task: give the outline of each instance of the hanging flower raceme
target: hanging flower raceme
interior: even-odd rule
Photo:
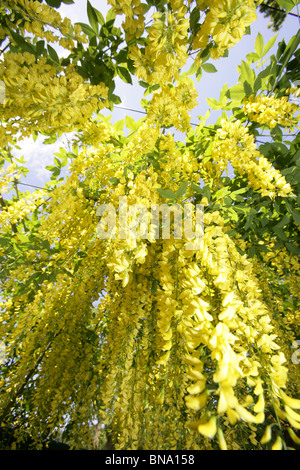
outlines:
[[[9,188],[13,182],[19,178],[21,174],[21,170],[19,169],[17,163],[13,162],[5,168],[1,168],[1,172],[0,173],[1,177],[0,186],[0,193],[7,193],[9,192]]]
[[[294,398],[296,370],[289,363],[290,348],[286,343],[296,337],[288,328],[297,317],[294,305],[298,299],[299,265],[270,237],[262,242],[274,252],[252,259],[245,254],[249,242],[240,235],[231,235],[217,205],[210,205],[202,181],[214,179],[211,193],[220,186],[220,177],[230,162],[256,192],[271,198],[291,196],[292,189],[285,179],[256,148],[254,138],[240,121],[222,120],[214,135],[199,125],[194,134],[190,127],[190,111],[197,105],[197,94],[191,80],[179,76],[179,69],[185,65],[188,51],[194,47],[202,50],[212,42],[212,56],[217,57],[239,40],[247,27],[255,17],[253,1],[228,0],[212,2],[197,0],[197,6],[206,16],[193,38],[188,38],[191,25],[186,16],[193,2],[188,0],[169,0],[167,10],[154,14],[147,29],[144,23],[145,8],[140,0],[110,0],[116,12],[125,15],[123,27],[132,45],[130,52],[138,77],[153,86],[146,118],[139,122],[128,136],[93,113],[107,104],[108,91],[104,85],[92,86],[79,77],[72,65],[57,70],[31,54],[7,54],[0,66],[0,75],[7,87],[7,101],[1,109],[3,139],[11,140],[20,127],[15,119],[23,123],[22,136],[30,135],[33,130],[60,132],[76,130],[74,144],[83,144],[70,164],[67,177],[53,188],[50,199],[45,191],[38,191],[4,207],[0,217],[5,240],[10,234],[11,226],[34,211],[32,233],[25,232],[26,249],[18,252],[16,243],[12,244],[19,256],[6,277],[1,270],[0,334],[7,353],[9,367],[0,367],[0,421],[14,429],[17,445],[30,436],[36,449],[45,436],[58,434],[63,428],[71,445],[78,448],[90,446],[93,424],[112,432],[113,447],[117,450],[241,449],[245,446],[263,446],[274,449],[286,448],[284,430],[289,429],[291,438],[297,443],[300,426],[300,399]],[[47,11],[29,0],[18,0],[17,4],[49,21]],[[177,141],[165,128],[171,126],[181,131],[189,130],[187,142]],[[11,165],[3,174],[2,190],[8,190],[16,169]],[[282,103],[284,114],[275,118],[290,119],[292,109]],[[44,30],[38,22],[35,30],[38,37],[47,37]],[[256,108],[247,111],[267,116],[266,107]],[[18,104],[21,91],[24,99]]]
[[[0,65],[0,77],[6,85],[6,99],[4,105],[0,109],[2,124],[0,128],[0,134],[3,142],[10,142],[16,133],[21,133],[23,137],[31,135],[33,131],[48,134],[55,131],[69,132],[79,127],[83,127],[96,110],[104,108],[107,104],[108,89],[104,84],[92,85],[85,83],[82,77],[77,73],[72,65],[65,68],[61,68],[58,76],[56,67],[49,65],[44,57],[38,60],[31,53],[9,53],[4,55],[4,60]]]
[[[179,236],[175,206],[167,234],[165,221],[157,217],[154,224],[149,216],[154,205],[167,209],[160,192],[165,188],[180,189],[183,181],[196,182],[201,174],[199,162],[177,145],[170,134],[162,135],[154,125],[145,121],[120,150],[110,139],[114,127],[106,126],[107,140],[93,149],[83,150],[73,162],[66,182],[52,191],[53,196],[45,207],[47,214],[39,229],[39,235],[61,249],[54,251],[44,268],[53,275],[46,275],[30,301],[26,293],[16,297],[16,301],[2,304],[2,337],[9,338],[8,352],[18,357],[2,385],[7,393],[0,396],[3,413],[17,400],[18,392],[12,384],[32,384],[32,393],[27,396],[33,411],[26,423],[37,440],[45,421],[52,431],[62,424],[65,416],[87,423],[96,417],[111,427],[115,436],[115,449],[233,448],[235,429],[246,425],[253,441],[262,438],[261,427],[268,409],[274,407],[277,415],[294,428],[299,424],[298,401],[290,397],[287,387],[286,359],[277,339],[271,313],[263,299],[252,262],[240,253],[228,235],[223,219],[217,211],[204,213],[204,232],[200,243],[188,249],[186,243],[191,241],[184,230]],[[105,231],[105,210],[99,215],[88,193],[96,189],[96,181],[99,189],[98,201],[108,212],[111,208],[115,225],[107,237],[99,237],[100,229]],[[12,275],[14,281],[6,284],[13,291],[21,281],[29,281],[35,272],[34,264],[27,263]],[[247,139],[247,133],[239,127],[224,127],[221,136]],[[73,442],[86,442],[89,428],[84,423]],[[192,194],[188,190],[177,201],[177,211]],[[54,267],[60,267],[62,262],[64,270],[54,274]],[[29,250],[27,257],[29,262],[36,254]],[[23,335],[29,324],[31,334]],[[113,157],[118,151],[117,168]],[[95,309],[88,307],[96,301]]]
[[[243,110],[249,117],[253,121],[262,125],[266,125],[271,128],[273,128],[278,125],[288,128],[292,133],[294,125],[299,128],[298,123],[300,118],[300,114],[294,116],[295,113],[300,110],[299,106],[293,103],[288,102],[288,97],[275,98],[274,96],[265,96],[261,95],[255,96],[253,95],[245,100]]]
[[[143,34],[145,26],[144,7],[140,0],[109,0],[109,2],[114,8],[117,14],[125,14],[125,19],[122,24],[127,39],[138,38]]]
[[[154,123],[160,127],[164,126],[166,127],[175,126],[178,130],[183,131],[190,127],[190,115],[187,113],[198,104],[196,100],[198,96],[197,92],[194,87],[193,82],[187,79],[179,81],[178,86],[166,86],[161,88],[158,92],[154,93],[153,98],[151,99],[147,114],[147,120]]]
[[[13,15],[18,14],[24,19],[19,21],[20,32],[24,35],[26,32],[34,35],[39,38],[44,39],[49,42],[58,42],[63,47],[72,50],[74,46],[74,41],[86,43],[87,39],[83,33],[79,25],[72,26],[71,21],[67,18],[62,18],[59,12],[45,3],[42,3],[36,0],[2,0],[3,7],[12,12]],[[5,36],[12,36],[10,28],[12,25],[8,15],[6,25],[3,29],[3,39]]]
[[[154,21],[149,29],[147,37],[147,44],[143,53],[138,46],[131,47],[130,56],[134,62],[137,76],[148,83],[152,84],[161,83],[167,83],[179,77],[179,71],[185,64],[188,58],[187,51],[187,33],[189,25],[188,19],[171,13],[166,14],[162,13],[156,13],[153,17]]]
[[[38,205],[42,204],[47,196],[48,192],[45,190],[38,190],[33,193],[26,196],[14,202],[9,204],[6,208],[2,208],[0,215],[0,225],[2,230],[6,230],[10,228],[10,224],[14,224],[18,221],[23,219],[26,216],[35,210]]]
[[[268,160],[256,150],[255,142],[253,136],[249,134],[246,128],[242,126],[240,121],[231,122],[231,121],[222,120],[221,124],[221,128],[217,130],[212,151],[212,157],[224,172],[229,161],[240,174],[246,174],[250,184],[254,189],[259,191],[263,195],[267,195],[272,198],[277,194],[284,197],[292,193],[292,189],[280,172],[274,168]]]
[[[238,42],[239,42],[245,33],[246,28],[256,19],[255,11],[256,7],[255,2],[251,0],[247,1],[235,0],[225,0],[219,1],[215,0],[210,2],[198,2],[199,8],[205,10],[209,6],[209,10],[202,25],[196,35],[193,41],[193,50],[201,48],[203,50],[212,38],[215,44],[211,50],[211,57],[217,58],[223,55],[226,49],[231,47]],[[196,61],[201,57],[201,51],[197,56]]]

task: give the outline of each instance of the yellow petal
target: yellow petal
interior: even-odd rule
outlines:
[[[290,408],[295,409],[300,409],[300,399],[295,399],[288,396],[282,391],[281,392],[281,396],[283,400]]]
[[[184,357],[184,361],[186,364],[193,365],[197,365],[201,364],[203,365],[202,361],[196,357],[192,356],[186,356]]]
[[[224,299],[222,303],[223,307],[227,307],[225,306],[230,303],[233,299],[235,294],[233,293],[235,292],[231,292],[227,294]]]
[[[216,422],[216,418],[215,416],[211,418],[207,423],[201,424],[198,426],[198,430],[202,435],[211,439],[215,436],[217,429]]]
[[[167,342],[163,345],[162,350],[165,351],[170,351],[171,347],[172,349],[172,344],[173,344],[172,340],[168,340],[170,341],[165,341]]]
[[[172,328],[171,328],[166,332],[164,332],[163,331],[162,336],[165,341],[169,341],[172,337]]]
[[[263,445],[267,443],[271,440],[272,436],[272,425],[268,425],[266,428],[265,432],[260,441]]]
[[[188,393],[192,395],[195,395],[200,393],[205,389],[205,385],[206,381],[204,380],[200,380],[202,381],[198,381],[194,384],[187,388]]]
[[[187,407],[196,411],[202,408],[206,405],[207,401],[207,393],[205,392],[198,396],[193,396],[189,395],[185,397],[186,405]]]
[[[264,409],[264,405],[265,405],[264,401],[264,397],[263,394],[260,394],[257,402],[254,407],[255,408],[253,408],[256,413],[262,412]]]
[[[289,422],[291,425],[293,427],[297,429],[300,429],[300,423],[292,418],[291,416],[287,414],[286,417]]]
[[[221,390],[218,403],[218,414],[220,415],[226,412],[228,405],[224,394],[222,390]]]
[[[296,422],[300,422],[300,415],[290,408],[289,406],[285,405],[284,407],[286,412],[292,419],[298,421]]]
[[[235,408],[238,413],[243,420],[250,423],[255,423],[256,421],[256,417],[251,414],[247,409],[240,405],[237,405]]]
[[[226,441],[225,440],[224,435],[221,429],[222,428],[218,428],[218,430],[217,432],[219,445],[221,450],[228,450],[227,447]]]
[[[288,428],[288,431],[292,440],[297,444],[300,445],[300,439],[296,434],[291,428]]]
[[[264,422],[265,420],[265,414],[262,410],[262,412],[260,412],[256,415],[255,422],[258,424],[260,424]]]
[[[167,353],[161,356],[159,360],[156,361],[156,364],[166,364],[170,356],[170,352],[168,351]]]
[[[205,376],[200,372],[203,370],[203,366],[201,363],[200,367],[189,367],[187,374],[187,377],[193,380],[205,380]]]
[[[231,425],[235,425],[238,420],[239,416],[237,412],[231,408],[227,408],[227,410],[226,412],[229,419]]]
[[[276,440],[273,445],[272,448],[272,450],[281,450],[283,446],[282,444],[282,440],[280,436],[277,436]]]
[[[274,408],[277,414],[281,419],[285,420],[286,416],[285,414],[275,402],[274,407]]]

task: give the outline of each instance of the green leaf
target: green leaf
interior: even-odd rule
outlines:
[[[277,229],[281,229],[286,225],[288,224],[290,220],[290,216],[288,216],[287,214],[280,220],[281,221],[272,228]]]
[[[203,191],[202,188],[194,183],[191,184],[191,189],[197,193],[202,194]]]
[[[290,252],[296,255],[299,255],[300,253],[300,248],[294,244],[289,242],[286,242],[285,245]]]
[[[273,227],[274,232],[275,232],[279,239],[283,241],[287,241],[287,237],[284,231],[280,228]]]
[[[230,191],[228,187],[224,187],[222,188],[215,193],[214,198],[216,200],[222,199],[224,197],[230,193]]]
[[[53,137],[46,138],[43,142],[43,144],[50,145],[48,144],[52,144],[56,142],[57,138],[56,136],[51,136]]]
[[[239,220],[238,214],[236,212],[232,207],[230,207],[226,210],[228,211],[227,215],[228,215],[229,220],[231,220],[235,222],[238,222]]]
[[[116,18],[116,14],[114,8],[111,8],[108,12],[106,18],[106,23],[107,23],[115,19]]]
[[[24,243],[28,243],[29,241],[29,240],[28,236],[24,235],[25,234],[18,233],[17,236],[23,244]]]
[[[206,63],[202,65],[202,69],[206,72],[209,73],[213,73],[217,72],[217,70],[215,66],[213,64],[209,63]]]
[[[246,230],[246,231],[251,227],[254,217],[254,215],[249,215],[247,218],[246,222],[244,226],[244,230]]]
[[[211,109],[217,110],[221,109],[221,106],[217,100],[213,98],[206,98],[206,100]]]
[[[184,182],[177,191],[176,194],[177,198],[179,198],[185,194],[187,189],[188,183],[189,182]]]
[[[220,94],[219,102],[222,106],[225,105],[228,99],[227,95],[226,95],[228,91],[228,87],[227,83],[225,83],[222,88]]]
[[[97,17],[98,22],[102,27],[105,23],[105,20],[101,12],[95,8],[93,8],[95,13]]]
[[[258,33],[258,34],[255,41],[255,50],[256,54],[260,57],[262,57],[262,55],[264,44],[263,37],[261,33]]]
[[[120,77],[124,82],[132,84],[132,79],[130,74],[128,70],[124,67],[117,66],[117,72]]]
[[[109,181],[110,181],[112,185],[117,185],[119,182],[120,181],[119,178],[115,177],[111,177]]]
[[[177,199],[177,196],[172,190],[159,188],[157,190],[161,197],[171,199]]]
[[[47,47],[50,58],[56,63],[59,64],[59,58],[57,53],[53,47],[48,44]]]
[[[300,226],[300,209],[296,209],[292,211],[292,215],[294,220],[296,224]]]
[[[56,157],[54,157],[54,162],[57,167],[61,168],[62,164],[61,166],[61,161]]]
[[[79,25],[84,33],[90,38],[94,37],[96,34],[94,30],[87,24],[86,24],[79,22],[78,23],[74,23]]]
[[[152,282],[151,291],[152,295],[154,295],[156,293],[158,285],[157,280],[154,279]]]
[[[128,129],[132,131],[136,131],[137,129],[137,125],[135,120],[129,116],[126,116],[125,119],[125,124],[127,128]]]
[[[277,0],[277,2],[281,8],[285,9],[288,14],[297,4],[297,1],[289,0]]]
[[[202,76],[202,69],[200,66],[197,70],[196,75],[197,82],[199,82]]]
[[[237,83],[239,84],[235,85],[228,90],[227,95],[229,98],[235,101],[240,101],[246,96],[243,84],[241,83]]]
[[[257,77],[254,83],[254,94],[256,95],[262,88],[262,81],[260,77]]]
[[[98,20],[96,12],[95,13],[94,9],[89,1],[90,0],[87,0],[87,13],[90,24],[93,30],[97,35],[98,33]]]
[[[260,57],[257,53],[253,52],[252,52],[248,54],[247,53],[246,59],[247,57],[247,63],[251,64],[252,63],[258,61]]]
[[[121,120],[120,120],[116,122],[115,121],[114,128],[115,128],[117,132],[121,132],[123,130],[124,126],[124,119],[123,119]]]
[[[275,36],[270,39],[264,47],[262,54],[262,57],[266,55],[268,52],[273,46],[274,45],[278,35],[277,33]]]
[[[209,202],[211,201],[211,196],[210,187],[207,185],[205,185],[202,190],[203,196],[206,197]]]
[[[29,43],[20,35],[15,32],[11,29],[9,31],[15,42],[23,51],[28,52],[32,54],[34,54],[35,50],[33,46]]]
[[[122,101],[120,97],[112,93],[110,94],[109,95],[109,99],[110,103],[118,104],[122,103]],[[113,106],[112,104],[111,107],[111,111],[113,107]]]
[[[148,83],[143,81],[144,80],[140,80],[139,82],[138,80],[139,85],[144,88],[146,89],[150,86],[149,85]]]
[[[199,8],[195,7],[192,11],[190,15],[190,27],[192,31],[196,30],[196,29],[198,26],[199,21],[200,17],[200,12]]]
[[[61,0],[47,0],[46,3],[50,6],[56,8],[60,7],[61,3]]]
[[[245,61],[242,61],[240,66],[241,80],[243,82],[248,82],[248,83],[251,87],[254,85],[255,75],[254,71],[253,71]]]
[[[43,53],[44,49],[44,40],[39,40],[38,42],[37,40],[36,47],[36,51],[37,55],[41,55]]]
[[[52,171],[52,175],[51,178],[52,180],[57,178],[60,174],[60,169],[55,167],[55,170]]]
[[[240,194],[247,192],[249,188],[245,187],[247,188],[242,188],[233,192],[229,194],[229,197],[233,200],[240,200],[244,199]],[[240,199],[241,198],[243,199]]]
[[[249,83],[247,82],[249,81],[244,81],[244,83],[243,84],[246,96],[249,96],[253,94],[253,89]]]

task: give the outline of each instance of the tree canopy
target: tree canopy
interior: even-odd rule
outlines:
[[[21,449],[26,443],[34,450],[50,439],[61,439],[73,448],[103,448],[108,435],[115,449],[200,450],[280,449],[299,448],[300,410],[299,368],[300,202],[299,66],[300,62],[299,31],[288,41],[265,40],[260,32],[255,40],[255,50],[241,60],[238,83],[231,87],[224,83],[219,100],[207,97],[208,108],[221,112],[214,125],[207,122],[208,113],[191,125],[191,111],[198,108],[196,84],[204,73],[216,73],[215,63],[221,56],[230,63],[230,50],[249,32],[263,2],[248,0],[110,0],[107,16],[87,1],[88,24],[74,23],[60,15],[59,7],[73,0],[2,0],[0,8],[0,228],[0,350],[0,411],[2,448]],[[52,176],[43,188],[21,192],[20,179],[29,172],[25,161],[14,154],[27,136],[42,136],[46,145],[67,134],[68,140],[53,157]],[[129,117],[112,124],[103,110],[112,110],[120,101],[115,84],[117,77],[144,90],[142,119]],[[294,0],[274,1],[287,16],[299,2]],[[267,142],[261,142],[262,134],[270,136]]]

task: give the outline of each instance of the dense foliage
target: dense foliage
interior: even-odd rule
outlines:
[[[217,71],[212,61],[230,54],[230,50],[251,28],[260,2],[249,0],[111,0],[107,17],[87,1],[88,24],[74,24],[59,15],[60,3],[73,4],[71,0],[2,0],[0,8],[0,79],[6,91],[0,106],[0,217],[1,303],[0,411],[2,448],[20,448],[30,441],[31,448],[41,448],[46,440],[61,438],[75,448],[100,448],[108,435],[115,449],[285,449],[299,446],[300,410],[298,343],[299,334],[300,236],[300,180],[299,95],[300,33],[278,44],[274,53],[275,37],[265,44],[261,33],[256,38],[254,51],[241,60],[239,82],[231,88],[224,84],[219,99],[206,98],[210,108],[221,112],[215,124],[208,124],[202,115],[192,127],[190,112],[197,107],[196,81],[204,74]],[[21,193],[19,181],[28,172],[25,162],[13,154],[25,137],[44,135],[46,145],[64,134],[68,135],[68,144],[55,154],[51,180],[41,189]],[[113,125],[100,111],[113,108],[121,99],[114,94],[116,76],[131,84],[134,76],[145,92],[142,104],[146,116],[136,122],[129,116]],[[203,207],[204,236],[196,240],[187,233],[164,235],[164,220],[151,220],[151,208],[169,208],[176,212],[188,207],[191,226],[196,227],[196,207]],[[300,2],[276,1],[286,13]],[[111,232],[104,232],[110,210],[116,223]],[[268,143],[261,143],[262,132],[270,136]],[[137,207],[143,208],[143,225]],[[60,177],[63,168],[67,168],[66,176]]]

